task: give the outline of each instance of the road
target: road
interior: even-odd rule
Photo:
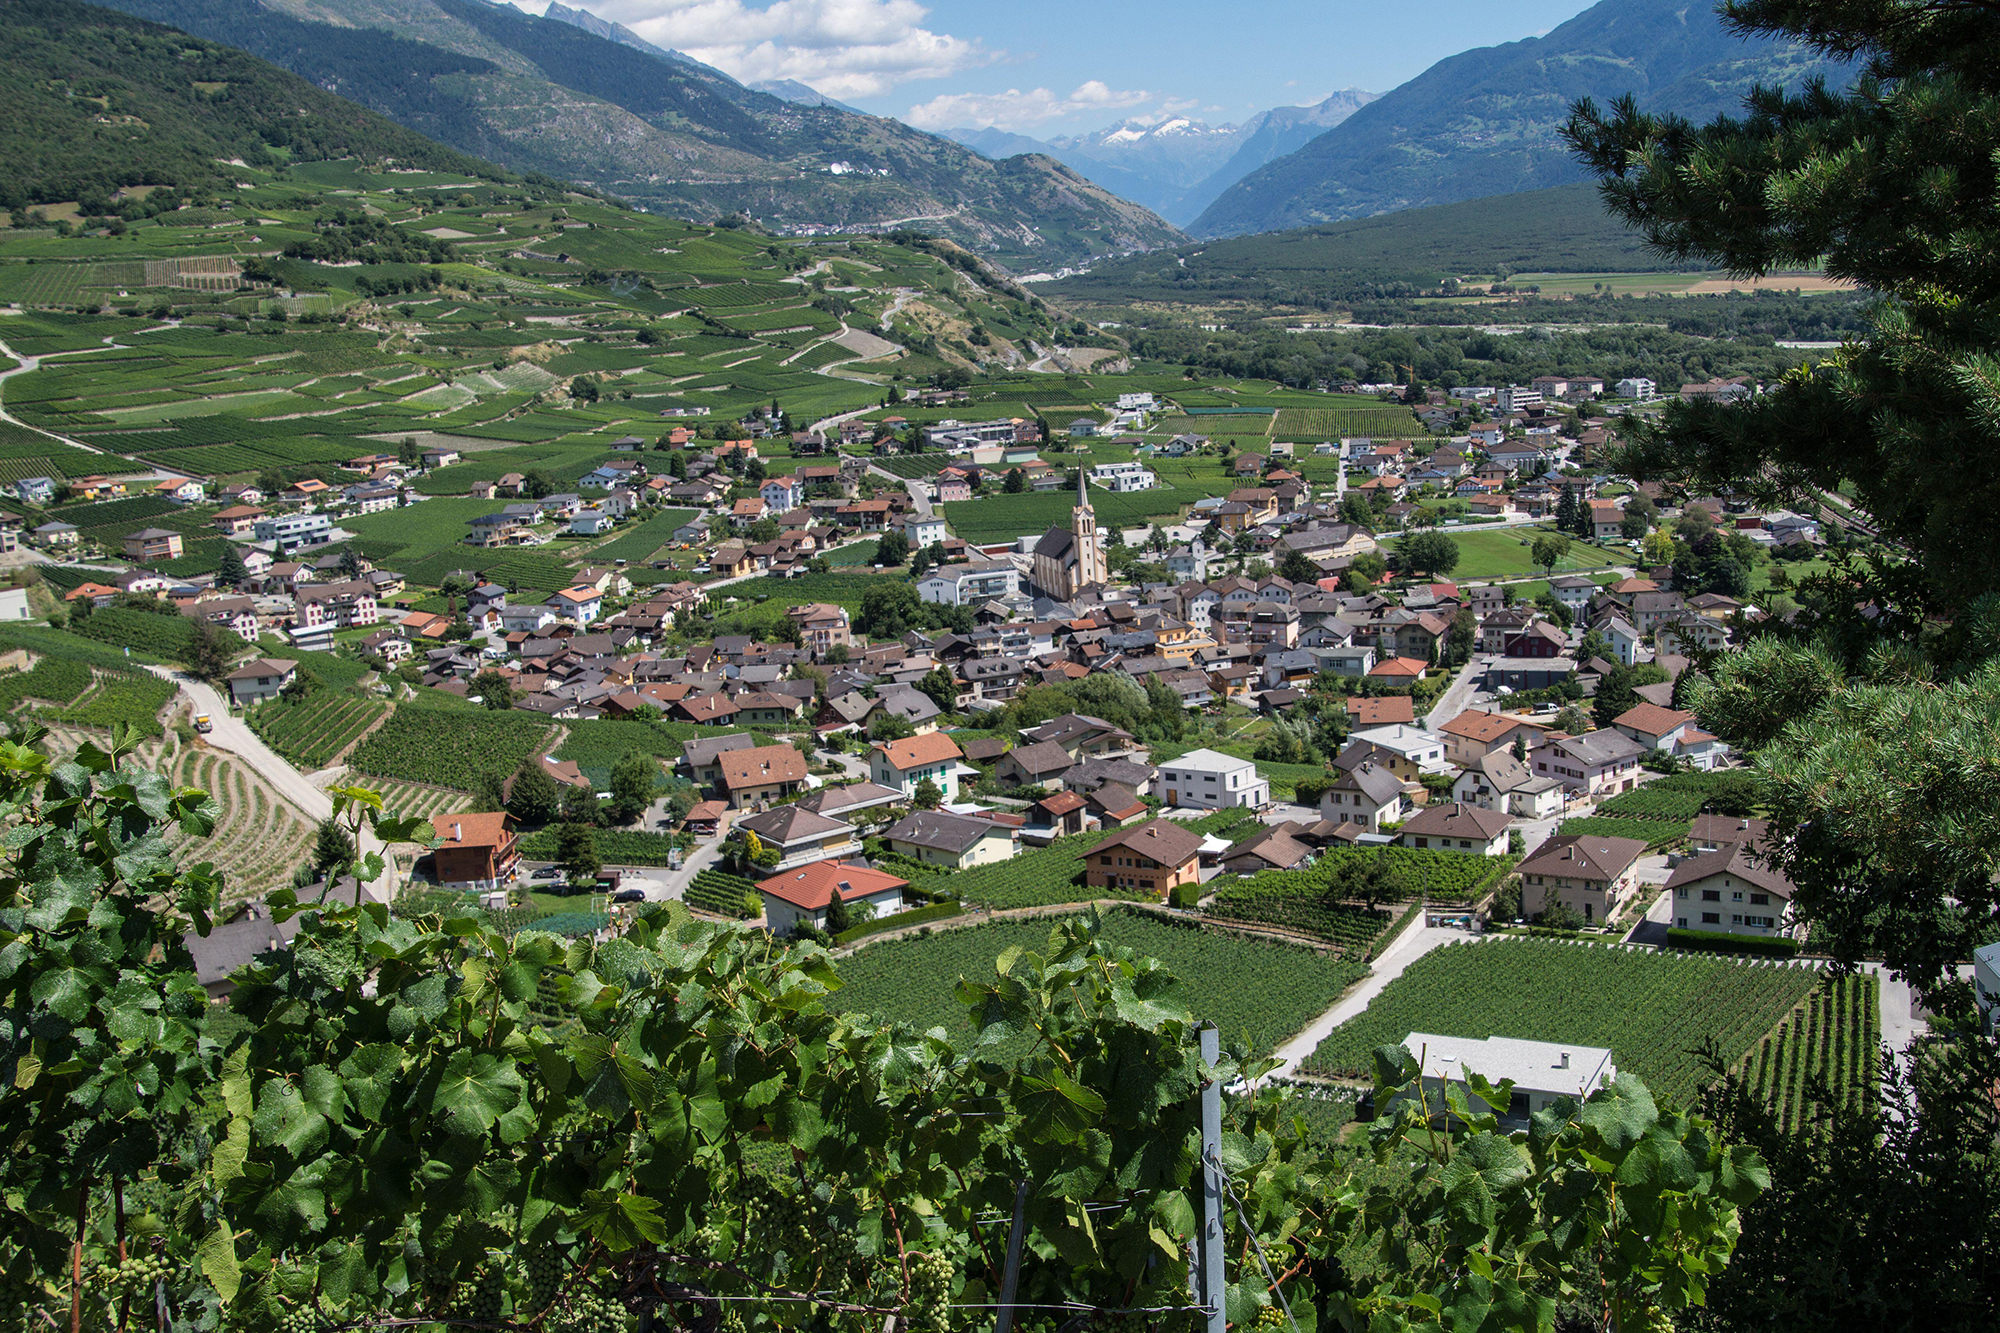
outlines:
[[[1369,976],[1295,1036],[1277,1048],[1275,1054],[1280,1063],[1269,1077],[1289,1076],[1336,1027],[1365,1011],[1371,1001],[1414,962],[1437,947],[1473,939],[1465,931],[1425,925],[1420,918],[1404,930],[1387,952],[1373,963]]]
[[[206,745],[239,757],[316,826],[333,814],[332,798],[292,764],[263,743],[240,717],[232,716],[227,703],[216,689],[186,674],[164,667],[152,666],[145,668],[158,677],[176,683],[190,699],[196,712],[208,714],[214,729],[204,737]],[[399,881],[394,863],[380,842],[364,832],[361,851],[382,853],[388,864],[383,880],[366,887],[371,897],[380,902],[387,902],[396,894]]]
[[[1461,669],[1453,681],[1439,697],[1433,709],[1425,716],[1423,724],[1426,728],[1434,730],[1463,711],[1473,700],[1477,683],[1492,658],[1474,655]]]

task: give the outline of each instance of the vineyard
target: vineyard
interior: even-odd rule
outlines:
[[[705,869],[696,873],[684,894],[684,899],[689,906],[720,916],[741,919],[754,915],[747,909],[746,895],[756,895],[755,882],[743,877],[712,869]]]
[[[1763,1098],[1780,1128],[1797,1133],[1830,1108],[1813,1096],[1810,1080],[1820,1078],[1839,1106],[1854,1107],[1869,1101],[1875,1086],[1877,1050],[1880,1042],[1879,979],[1870,973],[1827,980],[1745,1058],[1742,1071],[1753,1090]]]
[[[1276,439],[1322,440],[1356,436],[1402,438],[1423,434],[1423,429],[1409,408],[1388,404],[1358,402],[1351,406],[1324,408],[1280,408],[1273,430]]]
[[[1220,1025],[1225,1042],[1245,1040],[1253,1049],[1266,1052],[1296,1032],[1366,973],[1361,965],[1322,956],[1306,948],[1212,932],[1128,910],[1106,912],[1102,937],[1142,956],[1158,959],[1179,980],[1169,999]],[[1010,948],[1045,949],[1054,921],[1045,918],[991,923],[888,941],[858,950],[841,961],[843,987],[831,1000],[842,1010],[867,1012],[884,1021],[909,1022],[921,1028],[942,1025],[959,1037],[970,1035],[969,1019],[953,993],[958,979],[990,980],[998,955]]]
[[[355,749],[347,763],[359,773],[476,791],[484,774],[512,775],[533,755],[550,735],[550,723],[533,714],[476,710],[451,710],[404,705]]]
[[[178,685],[147,675],[106,674],[98,677],[96,687],[55,716],[62,722],[77,726],[109,729],[121,724],[130,726],[140,735],[157,736],[163,734],[158,714],[178,692]]]
[[[1587,816],[1562,821],[1558,828],[1558,834],[1591,837],[1618,837],[1645,841],[1649,851],[1657,851],[1686,839],[1691,828],[1688,820],[1663,821],[1634,818],[1600,817]]]
[[[1344,955],[1366,957],[1394,919],[1390,911],[1324,899],[1289,884],[1283,891],[1261,892],[1249,888],[1253,879],[1226,886],[1204,912],[1217,920],[1266,925],[1313,936],[1339,946]],[[1252,879],[1281,875],[1291,878],[1294,872],[1265,872]]]
[[[74,701],[93,683],[89,667],[79,662],[52,657],[42,657],[28,670],[0,674],[0,712],[11,712],[25,700],[32,699],[66,706]]]
[[[1754,812],[1756,797],[1756,779],[1752,773],[1738,771],[1704,773],[1690,772],[1665,776],[1598,804],[1595,811],[1598,816],[1666,821],[1690,821],[1706,809],[1723,814],[1748,815]]]
[[[891,456],[871,460],[871,467],[903,479],[924,479],[932,477],[952,462],[952,456],[946,453],[926,453],[922,454]]]
[[[597,829],[594,833],[594,844],[601,863],[606,866],[632,865],[667,866],[674,839],[667,835],[633,830]],[[520,851],[524,859],[540,861],[557,860],[557,837],[555,828],[544,828],[528,834],[520,840]]]
[[[174,784],[198,787],[210,793],[222,810],[212,837],[190,843],[188,850],[192,858],[212,861],[225,876],[225,897],[230,900],[252,899],[291,882],[292,872],[310,853],[314,829],[306,819],[242,761],[215,751],[191,747],[182,749],[170,768]]]
[[[381,717],[389,706],[379,700],[321,692],[298,704],[276,699],[249,710],[249,723],[262,740],[303,769],[309,771],[327,766]]]
[[[1821,982],[1817,969],[1553,941],[1501,940],[1443,947],[1417,960],[1359,1015],[1331,1033],[1305,1062],[1304,1071],[1341,1078],[1368,1078],[1376,1046],[1401,1043],[1412,1030],[1478,1039],[1495,1036],[1609,1047],[1617,1067],[1640,1075],[1662,1103],[1685,1107],[1709,1080],[1698,1051],[1711,1038],[1727,1062],[1738,1060]]]
[[[161,614],[150,611],[113,607],[97,611],[74,626],[74,632],[81,636],[163,659],[183,659],[191,647],[194,635],[194,621],[177,614]]]

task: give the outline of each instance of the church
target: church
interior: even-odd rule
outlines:
[[[1058,601],[1071,601],[1086,589],[1101,586],[1108,582],[1105,558],[1098,539],[1094,513],[1087,496],[1084,471],[1079,468],[1077,498],[1069,528],[1052,528],[1034,545],[1031,581],[1044,595]]]

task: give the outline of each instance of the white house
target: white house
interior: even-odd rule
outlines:
[[[766,479],[760,489],[760,495],[771,514],[782,514],[798,506],[802,497],[802,489],[796,478],[791,476],[779,476]]]
[[[1610,1049],[1494,1036],[1474,1039],[1411,1031],[1401,1044],[1420,1064],[1423,1085],[1432,1104],[1440,1102],[1445,1086],[1455,1084],[1475,1113],[1485,1106],[1470,1093],[1468,1075],[1479,1075],[1495,1086],[1505,1081],[1513,1083],[1510,1105],[1491,1109],[1505,1122],[1521,1124],[1560,1098],[1584,1098],[1617,1078]],[[1505,943],[1486,946],[1501,949]]]
[[[1323,792],[1320,803],[1322,820],[1337,824],[1357,824],[1368,830],[1378,830],[1382,824],[1399,820],[1405,810],[1402,780],[1389,768],[1378,766],[1372,761],[1365,761],[1344,773]]]
[[[1447,745],[1446,738],[1438,733],[1400,723],[1354,732],[1349,742],[1365,741],[1402,757],[1423,773],[1441,772],[1448,766],[1446,757]]]
[[[1657,384],[1649,378],[1635,377],[1619,380],[1615,386],[1615,392],[1618,397],[1639,402],[1651,401],[1658,396]]]
[[[1553,734],[1529,753],[1528,761],[1534,775],[1560,781],[1566,789],[1594,796],[1606,796],[1631,789],[1637,785],[1640,758],[1645,751],[1638,743],[1608,727],[1576,736]]]
[[[226,678],[230,690],[232,703],[239,705],[254,703],[275,697],[296,678],[297,662],[291,660],[259,658],[230,673]]]
[[[958,745],[943,733],[933,732],[875,745],[869,756],[870,779],[879,786],[891,789],[905,796],[912,796],[927,778],[938,787],[945,802],[958,800],[958,771],[964,756]]]
[[[1588,577],[1580,575],[1561,575],[1548,580],[1548,586],[1555,599],[1575,616],[1584,612],[1598,589],[1598,585]]]
[[[525,632],[530,633],[538,631],[555,622],[557,618],[555,610],[547,605],[537,604],[509,604],[501,607],[499,611],[503,630],[507,633]]]
[[[946,539],[947,531],[944,519],[936,514],[920,514],[913,511],[903,518],[903,530],[913,550],[921,550]]]
[[[586,584],[558,591],[549,597],[546,604],[554,610],[558,617],[572,617],[580,628],[599,617],[602,606],[602,594],[599,589]]]
[[[254,538],[260,542],[273,542],[287,548],[317,546],[331,541],[332,522],[327,515],[316,513],[291,513],[257,520],[253,529]]]
[[[1677,928],[1760,937],[1776,937],[1790,933],[1793,886],[1787,877],[1766,866],[1749,844],[1737,843],[1682,861],[1668,881],[1667,890],[1673,896],[1673,919]]]
[[[921,599],[926,602],[945,605],[968,605],[1013,595],[1019,590],[1019,573],[1011,561],[941,566],[916,585]]]
[[[570,520],[569,532],[574,535],[594,536],[610,530],[616,524],[613,515],[595,507],[582,510]]]
[[[1094,483],[1113,492],[1122,493],[1154,489],[1157,485],[1157,476],[1137,461],[1096,464],[1092,469],[1091,479]]]
[[[864,866],[823,859],[758,882],[757,888],[764,901],[766,928],[779,937],[789,934],[801,920],[824,930],[832,897],[836,892],[849,910],[864,904],[876,915],[890,915],[900,910],[908,884],[905,880]]]
[[[1507,852],[1511,819],[1506,813],[1459,802],[1428,804],[1403,823],[1397,834],[1398,845],[1421,850],[1447,850],[1485,856],[1501,856]]]
[[[1161,765],[1158,785],[1168,806],[1206,809],[1259,808],[1271,802],[1270,783],[1258,775],[1254,763],[1206,749],[1198,749]]]

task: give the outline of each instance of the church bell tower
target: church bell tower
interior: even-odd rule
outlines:
[[[1076,548],[1076,590],[1108,583],[1104,559],[1098,543],[1094,513],[1086,492],[1086,475],[1080,465],[1078,472],[1077,502],[1072,512],[1071,530]]]

